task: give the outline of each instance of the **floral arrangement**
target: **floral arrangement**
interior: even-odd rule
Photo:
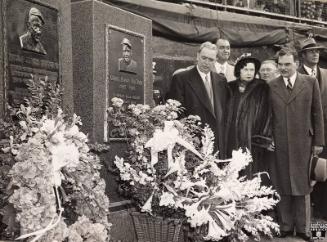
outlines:
[[[214,152],[214,135],[208,125],[201,129],[199,116],[190,116],[180,120],[176,120],[181,109],[179,101],[168,100],[166,104],[157,106],[153,108],[139,104],[126,106],[121,99],[112,98],[112,107],[108,110],[111,123],[121,130],[121,134],[128,138],[129,153],[124,158],[116,157],[115,161],[123,188],[136,202],[142,211],[157,216],[182,218],[187,221],[191,227],[202,231],[203,239],[217,241],[227,237],[236,241],[246,241],[249,235],[260,240],[260,233],[270,237],[275,233],[279,233],[279,228],[272,218],[262,214],[262,211],[272,209],[278,201],[278,195],[271,187],[261,186],[260,174],[249,180],[244,177],[239,177],[239,172],[252,162],[251,154],[247,151],[234,151],[231,160],[219,160]]]
[[[6,189],[8,205],[0,211],[7,225],[6,229],[15,236],[20,235],[17,239],[23,239],[28,238],[30,242],[39,241],[65,241],[69,242],[96,241],[109,241],[109,230],[111,225],[108,221],[109,210],[109,200],[105,193],[105,183],[99,172],[101,168],[99,157],[90,152],[86,135],[81,132],[78,127],[81,123],[80,118],[75,115],[68,119],[58,107],[60,103],[58,87],[53,87],[48,99],[54,102],[44,102],[44,93],[50,90],[45,88],[38,93],[32,94],[27,101],[27,106],[21,105],[19,110],[11,109],[17,120],[12,126],[9,139],[9,146],[2,149],[6,154],[11,155],[15,162],[9,171],[10,182]],[[45,82],[38,87],[48,86]],[[12,217],[14,216],[15,224]]]

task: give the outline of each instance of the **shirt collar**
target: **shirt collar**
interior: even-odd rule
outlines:
[[[312,72],[312,70],[314,70],[316,74],[317,72],[317,66],[316,66],[313,68],[307,66],[303,64],[303,66],[306,71],[310,76]]]
[[[288,78],[283,77],[283,79],[286,87],[288,84],[288,79],[290,79],[290,81],[292,85],[293,88],[294,86],[297,75],[296,71],[290,78]]]
[[[203,72],[200,71],[198,67],[199,66],[196,66],[197,70],[201,77],[204,82],[206,81],[205,77],[208,76],[209,80],[208,78],[209,81],[211,79],[210,74],[210,72],[207,73],[207,74]]]
[[[216,71],[219,73],[220,71],[221,73],[222,67],[225,73],[226,71],[228,62],[227,64],[227,61],[222,64],[220,64],[220,63],[216,61],[215,64]]]

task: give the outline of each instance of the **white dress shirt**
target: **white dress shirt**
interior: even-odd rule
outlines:
[[[220,63],[216,61],[215,64],[215,68],[217,73],[221,73],[225,75],[226,77],[227,65],[229,63],[225,62],[222,64],[220,64]]]

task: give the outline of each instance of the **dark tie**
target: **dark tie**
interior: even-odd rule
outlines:
[[[292,90],[292,84],[290,80],[291,79],[287,79],[287,88],[290,93]]]

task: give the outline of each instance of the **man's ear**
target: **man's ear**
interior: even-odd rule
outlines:
[[[300,61],[298,60],[295,61],[296,67],[297,68],[299,68],[300,64]]]

